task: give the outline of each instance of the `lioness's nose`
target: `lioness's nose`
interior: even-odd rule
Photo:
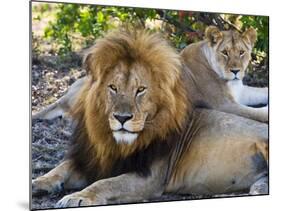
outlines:
[[[231,69],[230,71],[235,75],[241,70],[238,69]]]
[[[114,117],[122,124],[123,124],[127,121],[133,118],[133,115],[131,114],[113,114]]]

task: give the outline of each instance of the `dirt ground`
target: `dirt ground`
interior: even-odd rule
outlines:
[[[62,60],[60,57],[50,55],[33,57],[32,68],[32,112],[36,112],[40,110],[45,106],[59,99],[67,90],[69,86],[79,78],[85,76],[85,71],[81,67],[81,57],[76,54],[72,54]],[[72,131],[72,123],[70,118],[65,117],[63,118],[60,117],[52,120],[36,120],[32,121],[32,179],[44,174],[56,166],[63,158],[67,149]],[[268,86],[268,71],[266,70],[266,66],[254,66],[254,71],[253,71],[245,77],[245,83],[255,86]],[[35,197],[32,198],[32,208],[35,209],[53,208],[55,204],[62,196],[71,192],[71,191],[62,193]],[[179,195],[165,195],[160,198],[153,200],[156,201],[185,200],[205,198],[237,196],[246,195],[242,193],[237,194],[209,196]]]

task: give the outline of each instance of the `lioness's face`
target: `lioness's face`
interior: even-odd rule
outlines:
[[[223,32],[224,37],[222,41],[218,46],[216,49],[216,58],[224,79],[229,80],[242,80],[245,74],[245,71],[248,65],[251,58],[251,49],[249,45],[246,45],[245,41],[243,41],[242,37],[238,34],[233,35],[235,34],[234,33],[230,31],[225,31],[227,32]]]
[[[144,129],[147,121],[151,120],[156,112],[156,105],[151,100],[151,78],[143,65],[136,63],[131,65],[119,64],[112,70],[108,76],[104,87],[106,90],[108,98],[106,108],[108,115],[109,124],[112,131],[113,136],[117,143],[125,143],[129,144],[133,143]]]
[[[213,50],[214,56],[214,61],[212,60],[211,62],[219,76],[226,80],[242,80],[245,74],[245,71],[248,65],[251,58],[251,52],[257,37],[256,31],[251,27],[242,34],[232,30],[226,31],[220,31],[216,26],[211,26],[207,28],[205,33],[210,46]]]

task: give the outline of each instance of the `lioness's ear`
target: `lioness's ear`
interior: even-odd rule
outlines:
[[[242,36],[243,36],[243,37],[246,41],[246,42],[250,43],[252,47],[253,47],[256,41],[257,37],[257,33],[255,29],[251,27],[245,31]]]
[[[207,27],[205,31],[205,35],[206,39],[208,39],[209,42],[213,45],[217,43],[223,38],[223,33],[215,26],[211,26]]]

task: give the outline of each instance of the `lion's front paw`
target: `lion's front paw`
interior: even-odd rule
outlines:
[[[90,196],[90,194],[86,194],[82,192],[77,192],[72,194],[71,194],[64,197],[59,201],[57,203],[55,207],[58,208],[72,207],[85,206],[97,205],[101,205],[107,203],[103,200],[97,200],[94,196]]]
[[[64,185],[63,183],[57,180],[52,180],[51,178],[45,177],[44,176],[36,179],[32,180],[32,195],[35,196],[42,195],[50,193],[58,192],[62,190]]]

